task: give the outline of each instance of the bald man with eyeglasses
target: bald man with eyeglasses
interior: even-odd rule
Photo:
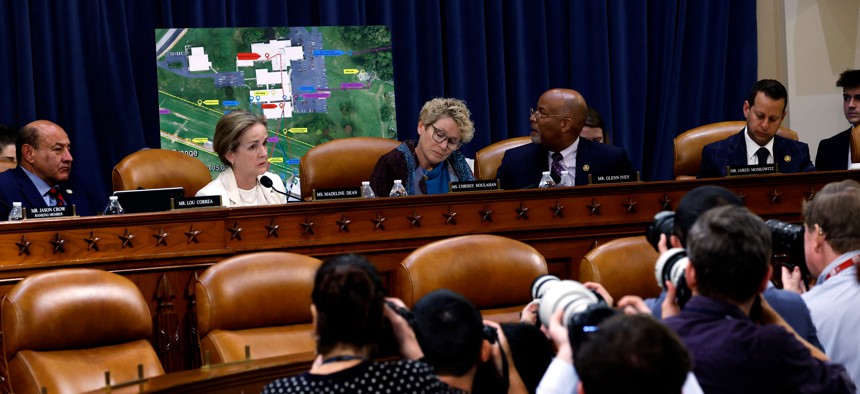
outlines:
[[[510,149],[506,151],[497,173],[502,189],[520,189],[537,187],[543,171],[550,171],[557,184],[560,171],[567,171],[573,177],[575,186],[588,184],[588,176],[632,174],[634,171],[625,151],[617,147],[593,142],[579,136],[585,123],[587,108],[585,100],[577,91],[569,89],[550,89],[541,95],[537,103],[537,108],[530,109],[530,135],[533,143]]]

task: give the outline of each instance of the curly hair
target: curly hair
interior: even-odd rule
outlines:
[[[471,118],[471,114],[464,101],[453,98],[435,98],[426,102],[422,108],[419,117],[419,121],[424,125],[430,125],[442,118],[447,117],[451,118],[458,126],[460,130],[461,140],[464,143],[468,143],[473,139],[474,133],[474,125]]]

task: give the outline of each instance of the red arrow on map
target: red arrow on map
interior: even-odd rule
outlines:
[[[249,60],[251,61],[259,59],[261,57],[259,54],[255,53],[237,53],[237,59],[240,60]]]

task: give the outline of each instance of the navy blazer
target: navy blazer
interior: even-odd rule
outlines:
[[[702,151],[702,160],[697,178],[726,177],[726,166],[744,166],[748,165],[744,130],[723,140],[706,145]],[[790,173],[815,171],[815,166],[811,163],[808,144],[776,135],[774,137],[773,152],[774,162],[779,165],[779,173]]]
[[[848,170],[848,158],[852,127],[850,127],[846,130],[839,133],[834,136],[820,141],[817,152],[815,166],[818,171]]]
[[[28,209],[33,208],[43,208],[48,206],[28,176],[20,166],[0,173],[0,221],[7,220],[13,202],[21,202],[23,207]],[[86,201],[81,198],[77,198],[76,194],[69,194],[65,192],[68,188],[67,185],[61,184],[60,189],[64,191],[63,197],[68,205],[75,204],[76,208],[76,213],[81,216],[93,215],[93,213]]]
[[[537,187],[544,171],[549,171],[549,153],[547,149],[538,144],[530,143],[506,151],[497,172],[497,178],[500,182],[500,187],[507,190]],[[588,183],[588,175],[609,175],[628,174],[634,171],[625,151],[617,147],[601,143],[596,143],[583,138],[579,138],[576,156],[576,164],[575,185],[584,185]]]

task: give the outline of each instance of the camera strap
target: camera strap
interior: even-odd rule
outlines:
[[[839,264],[826,275],[823,282],[826,282],[830,277],[838,275],[841,272],[859,263],[860,263],[860,255],[856,255],[851,257],[844,261]]]

